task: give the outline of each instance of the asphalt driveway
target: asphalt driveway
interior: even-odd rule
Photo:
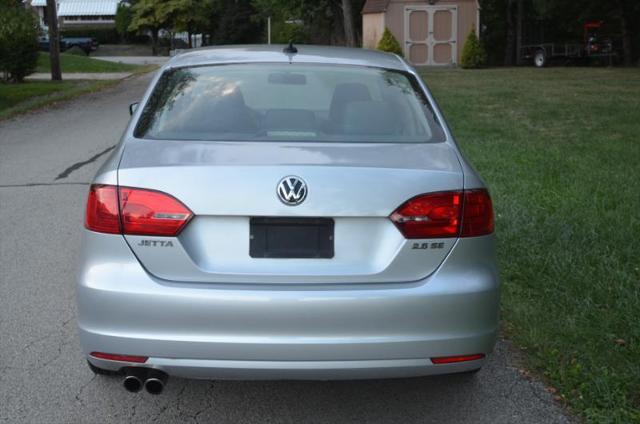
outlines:
[[[122,388],[120,378],[95,377],[86,366],[78,344],[75,321],[74,262],[78,253],[84,203],[89,181],[118,140],[128,120],[128,104],[139,99],[149,79],[148,75],[126,80],[105,91],[0,123],[0,421],[15,423],[130,422],[276,422],[299,423],[303,422],[492,423],[559,423],[569,421],[541,384],[527,380],[518,370],[506,343],[500,342],[487,367],[475,376],[449,376],[401,380],[346,382],[204,382],[170,379],[164,395],[130,394]]]

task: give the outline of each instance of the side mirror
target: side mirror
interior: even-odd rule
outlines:
[[[139,102],[134,102],[129,105],[129,109],[130,115],[133,115],[136,111],[139,105]]]

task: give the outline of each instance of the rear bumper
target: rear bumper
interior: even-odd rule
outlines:
[[[244,361],[150,358],[144,365],[146,367],[160,369],[172,376],[183,378],[221,380],[345,380],[383,378],[402,378],[454,373],[474,370],[480,368],[486,360],[472,361],[458,364],[434,365],[427,359],[402,359],[380,360],[346,361]],[[88,358],[95,365],[103,369],[117,370],[126,365],[93,358]]]
[[[498,326],[499,285],[494,262],[492,236],[460,240],[440,268],[426,279],[413,283],[364,285],[303,285],[194,284],[170,283],[151,277],[140,265],[122,237],[92,233],[86,231],[77,291],[80,338],[84,353],[101,352],[148,356],[147,366],[161,369],[174,376],[213,379],[324,379],[403,377],[458,372],[479,368],[484,360],[448,365],[434,365],[429,358],[434,357],[492,352]],[[102,368],[116,370],[128,364],[90,358],[90,362]]]

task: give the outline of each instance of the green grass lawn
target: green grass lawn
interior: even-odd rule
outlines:
[[[456,70],[426,71],[423,75],[443,109],[463,150],[488,183],[494,200],[501,272],[503,284],[502,312],[504,331],[527,354],[529,367],[535,370],[557,389],[568,406],[590,422],[640,422],[640,71],[628,69],[578,68],[553,68],[540,70],[523,68],[470,71]]]
[[[54,102],[68,99],[83,93],[94,91],[116,83],[118,81],[64,81],[60,82],[46,81],[28,81],[20,84],[8,84],[0,83],[0,119],[6,118],[22,112]],[[61,65],[63,73],[91,73],[130,72],[136,74],[152,71],[158,67],[154,65],[135,65],[116,63],[93,59],[88,57],[61,53]],[[36,72],[50,72],[49,57],[47,53],[40,52]]]
[[[121,72],[132,72],[150,68],[137,65],[126,64],[111,62],[95,59],[89,57],[60,53],[62,72],[73,73],[98,73]],[[50,65],[48,53],[40,52],[36,72],[50,72]]]
[[[46,81],[39,81],[37,82],[28,82],[21,84],[4,84],[0,83],[0,111],[13,107],[29,98],[51,95],[69,89],[73,87],[73,83],[68,81],[53,83]]]
[[[46,81],[29,81],[18,84],[12,84],[0,83],[0,119],[7,118],[34,108],[42,107],[53,102],[65,100],[84,93],[95,91],[116,83],[117,81],[108,80],[106,81],[64,81],[60,82]]]

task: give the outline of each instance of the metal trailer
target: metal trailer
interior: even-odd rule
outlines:
[[[521,63],[532,63],[537,67],[541,68],[545,66],[552,60],[563,59],[571,61],[576,60],[587,60],[591,58],[606,59],[611,66],[617,55],[613,47],[613,42],[608,38],[602,39],[599,33],[603,26],[604,21],[590,21],[583,24],[584,39],[583,43],[548,43],[528,44],[520,47],[518,54]]]
[[[551,43],[524,45],[520,49],[519,55],[522,63],[532,62],[536,67],[540,68],[544,67],[552,60],[560,59],[573,60],[596,58],[606,59],[611,65],[616,56],[611,44],[609,43],[605,45],[599,44],[599,48],[596,49],[589,45],[565,43],[567,44]]]

